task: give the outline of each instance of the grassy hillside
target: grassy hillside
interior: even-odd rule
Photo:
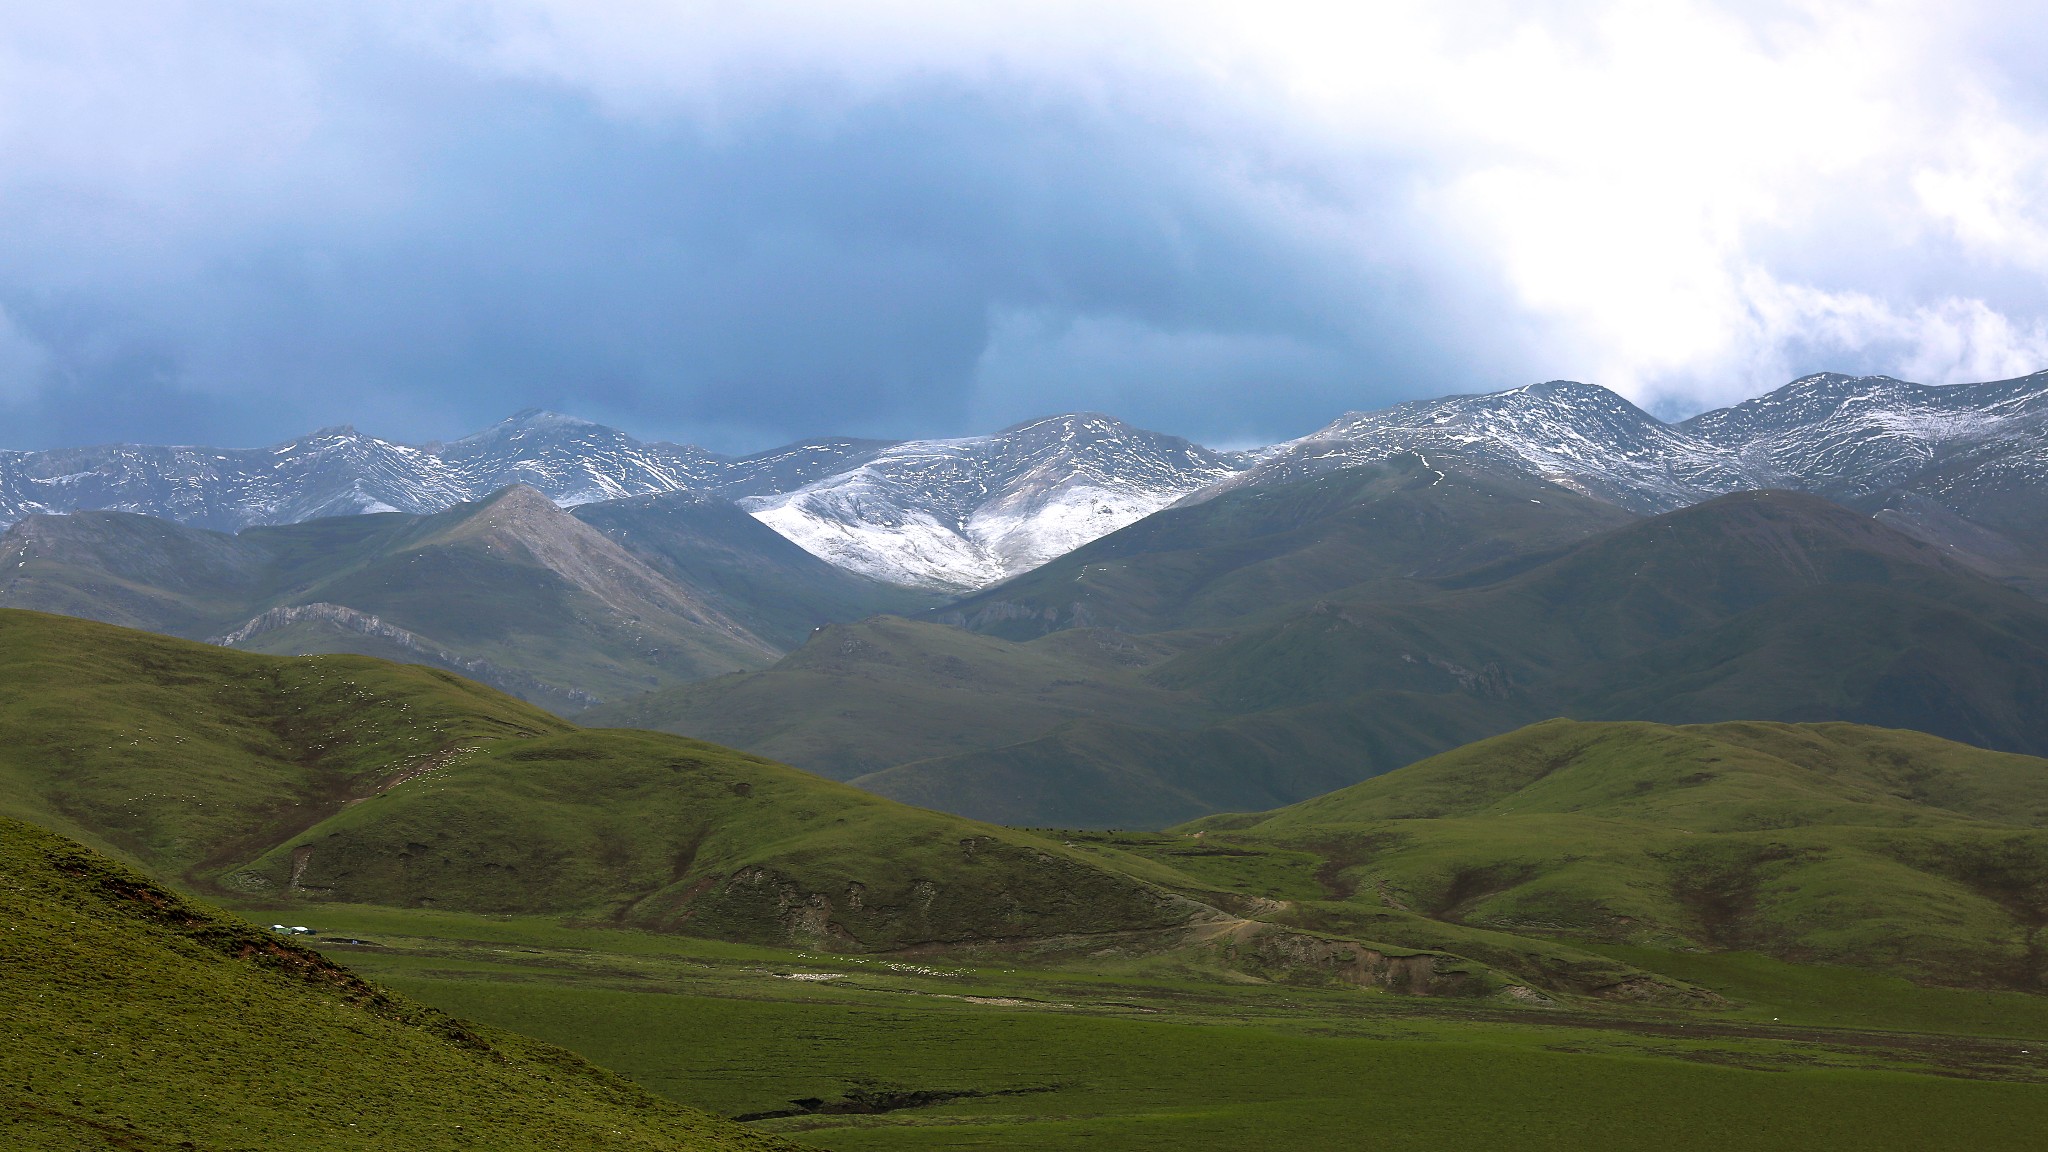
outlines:
[[[1208,818],[1182,828],[1209,848],[1298,853],[1289,922],[1446,946],[1441,931],[1417,935],[1414,920],[1517,936],[1682,949],[1758,951],[1786,959],[1876,968],[1936,983],[2042,990],[2048,978],[2040,932],[2048,912],[2048,760],[1976,749],[1920,734],[1837,724],[1736,723],[1691,727],[1554,720],[1456,750],[1349,788],[1264,815]]]
[[[411,907],[449,907],[491,912],[568,914],[596,921],[739,940],[867,950],[1168,929],[1208,910],[1036,836],[905,807],[756,758],[662,734],[619,731],[583,731],[478,744],[417,780],[337,813],[223,878],[237,892]]]
[[[30,825],[0,817],[0,965],[7,991],[6,1043],[0,1045],[0,1137],[11,1149],[269,1149],[284,1144],[350,1149],[764,1149],[797,1147],[657,1097],[558,1048],[449,1017],[365,982],[315,953],[185,898],[95,852]]]
[[[158,874],[194,879],[293,834],[354,799],[370,794],[446,749],[474,741],[566,731],[567,725],[545,712],[445,672],[358,657],[282,658],[253,655],[60,616],[0,609],[0,813],[31,820],[117,851]]]
[[[1017,640],[1068,627],[1103,627],[1138,633],[1231,626],[1336,592],[1400,599],[1430,591],[1429,580],[1547,551],[1630,522],[1633,514],[1560,487],[1493,473],[1461,461],[1402,454],[1380,464],[1343,470],[1303,483],[1233,490],[1203,504],[1167,509],[994,588],[967,597],[938,614],[942,621]]]
[[[1148,881],[1035,836],[908,808],[751,756],[663,734],[575,729],[539,710],[442,672],[354,657],[275,658],[245,654],[62,617],[0,610],[0,811],[80,835],[193,885],[237,896],[554,913],[718,937],[867,949],[1172,928],[1209,911]]]

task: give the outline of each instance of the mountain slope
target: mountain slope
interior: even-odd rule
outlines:
[[[1185,657],[1158,673],[1163,683],[1202,691],[1221,706],[1243,711],[1340,698],[1368,688],[1444,689],[1460,667],[1483,673],[1506,695],[1527,694],[1558,707],[1584,701],[1550,692],[1547,683],[1597,662],[1620,660],[1736,620],[1786,597],[1812,592],[1812,610],[1852,635],[1870,623],[1866,606],[1830,608],[1825,588],[1868,591],[1904,619],[1945,603],[2010,620],[2018,651],[1986,650],[1985,658],[2029,659],[2020,654],[2048,640],[2048,608],[1989,582],[1937,550],[1864,516],[1815,497],[1786,493],[1743,493],[1675,512],[1589,539],[1540,567],[1424,600],[1395,604],[1331,602]],[[1821,707],[1832,689],[1808,682],[1804,706]],[[2005,735],[2030,750],[2044,734],[2030,730]],[[1838,680],[1852,669],[1819,670]]]
[[[670,1149],[772,1149],[796,1146],[661,1100],[559,1048],[461,1022],[377,988],[310,951],[170,891],[105,857],[30,825],[0,818],[0,921],[0,963],[8,988],[8,1042],[0,1047],[0,1113],[9,1147],[17,1149],[259,1147],[283,1138],[335,1148]]]
[[[1115,679],[1071,673],[1009,686],[982,670],[1069,633],[1006,648],[991,636],[975,647],[941,632],[902,631],[894,666],[926,668],[946,649],[975,669],[960,682],[986,686],[943,710],[921,713],[914,696],[877,708],[874,671],[794,660],[732,680],[684,686],[596,717],[651,726],[715,725],[720,740],[742,747],[770,747],[810,764],[813,753],[781,741],[800,731],[827,732],[832,766],[880,763],[855,781],[884,795],[985,818],[1032,825],[1159,826],[1206,809],[1264,807],[1306,797],[1548,716],[1698,722],[1749,718],[1910,726],[2004,751],[2048,753],[2048,606],[1991,581],[1943,551],[1872,518],[1806,494],[1749,492],[1641,521],[1554,550],[1404,585],[1398,597],[1376,582],[1239,623],[1234,632],[1133,637],[1161,654]],[[1042,708],[1050,679],[1113,684],[1079,714]],[[1140,686],[1159,710],[1147,714],[1131,704]],[[731,706],[742,697],[779,706]]]
[[[751,522],[752,536],[728,533],[709,569],[744,567],[751,547],[773,549],[758,567],[769,579],[738,583],[731,576],[708,592],[664,573],[527,487],[515,486],[488,499],[427,517],[379,516],[333,518],[227,536],[117,512],[29,518],[0,538],[0,603],[79,615],[270,652],[356,652],[432,664],[482,678],[535,701],[568,710],[679,680],[766,663],[780,649],[747,629],[725,607],[790,626],[791,598],[852,582],[809,570],[777,587],[773,578],[794,565],[788,544]],[[669,532],[670,552],[649,558],[670,568],[687,530]],[[866,609],[856,594],[831,608]]]
[[[581,505],[569,511],[679,586],[691,590],[750,633],[785,651],[799,646],[815,629],[835,622],[858,620],[885,613],[908,613],[932,606],[934,596],[869,579],[814,557],[724,499],[689,493],[675,493]]]
[[[834,779],[845,780],[907,761],[1004,745],[1040,736],[1065,723],[1111,712],[1125,719],[1170,727],[1194,722],[1208,713],[1194,701],[1145,683],[1139,673],[1179,650],[1179,644],[1086,630],[1063,633],[1033,644],[1015,644],[927,622],[884,617],[824,628],[770,670],[728,676],[600,706],[578,716],[580,722],[597,726],[658,728],[731,745],[743,742],[749,750]]]
[[[1306,904],[1295,923],[1395,923],[1416,912],[1446,924],[1534,935],[1558,935],[1672,947],[1761,950],[1785,958],[1901,971],[1930,982],[2039,990],[2048,985],[2048,963],[2035,938],[2048,914],[2048,760],[1989,752],[1914,733],[1837,724],[1795,725],[1746,722],[1686,728],[1556,720],[1467,746],[1332,794],[1263,815],[1213,818],[1189,826],[1212,845],[1290,846],[1323,858],[1324,899]]]
[[[1021,576],[951,604],[938,619],[995,635],[1024,639],[1063,627],[1110,627],[1133,632],[1232,627],[1303,601],[1378,582],[1377,595],[1399,598],[1429,591],[1428,580],[1556,548],[1631,520],[1627,512],[1569,491],[1436,456],[1436,467],[1423,457],[1402,452],[1379,463],[1338,470],[1301,482],[1240,488],[1192,505],[1167,509]]]

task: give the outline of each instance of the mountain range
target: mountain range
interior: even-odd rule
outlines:
[[[1612,527],[1615,509],[1555,488],[1535,498],[1528,482],[1414,457],[1171,510],[921,622],[880,620],[830,627],[771,668],[677,686],[586,712],[584,722],[665,728],[756,750],[903,801],[1025,825],[1158,827],[1199,813],[1287,804],[1549,716],[1699,723],[1741,719],[1855,722],[1926,731],[1979,746],[2042,755],[2048,743],[2048,605],[1875,518],[1806,493],[1740,493]],[[1229,537],[1238,547],[1181,548],[1182,542]]]
[[[1985,384],[1925,386],[1883,377],[1807,376],[1745,403],[1668,424],[1599,386],[1558,380],[1479,396],[1455,396],[1346,415],[1304,437],[1248,452],[1221,453],[1091,413],[1050,417],[986,436],[898,442],[826,438],[736,458],[685,445],[641,441],[615,429],[533,409],[453,443],[406,447],[340,427],[253,451],[123,445],[0,454],[0,522],[87,509],[128,511],[221,531],[372,511],[437,512],[520,482],[567,506],[685,491],[730,500],[825,561],[886,582],[955,594],[996,584],[1176,502],[1202,501],[1239,488],[1273,486],[1406,453],[1446,457],[1551,483],[1638,513],[1659,513],[1732,491],[1772,487],[1812,491],[1884,516],[1926,539],[1966,551],[2015,579],[2040,578],[2048,516],[2034,497],[2048,480],[2048,372]]]
[[[0,605],[62,612],[268,653],[359,652],[434,666],[486,682],[588,723],[661,729],[736,745],[914,804],[1010,823],[1158,827],[1181,819],[1293,802],[1548,716],[1713,723],[1738,718],[1909,726],[1997,750],[2048,752],[2048,374],[1991,384],[1929,387],[1877,377],[1809,376],[1765,397],[1674,425],[1601,388],[1564,381],[1351,414],[1302,439],[1239,455],[1219,453],[1092,415],[1056,417],[969,439],[912,442],[817,440],[748,458],[645,442],[584,422],[530,412],[467,440],[409,449],[337,432],[273,452],[272,476],[253,480],[252,455],[212,454],[236,485],[172,480],[198,449],[101,450],[129,470],[79,472],[43,494],[86,491],[83,475],[134,479],[131,504],[225,518],[290,517],[371,498],[385,511],[248,525],[233,533],[134,511],[31,512],[0,538]]]

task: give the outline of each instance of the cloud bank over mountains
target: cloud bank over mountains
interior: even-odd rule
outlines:
[[[704,4],[653,0],[423,0],[314,11],[284,3],[96,2],[0,15],[0,415],[10,448],[121,439],[259,443],[332,421],[420,441],[537,404],[731,450],[817,433],[944,436],[1063,410],[1094,409],[1216,444],[1297,436],[1340,410],[1566,375],[1607,385],[1668,416],[1744,398],[1811,370],[1878,371],[1934,383],[2018,375],[2048,365],[2048,88],[2035,65],[2048,42],[2026,5],[1910,3],[1482,5],[1146,2]]]

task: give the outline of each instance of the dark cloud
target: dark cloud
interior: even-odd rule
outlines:
[[[0,82],[0,107],[38,107],[0,166],[0,447],[32,447],[115,439],[256,444],[339,421],[412,441],[460,434],[524,406],[548,406],[657,435],[743,450],[820,432],[894,436],[968,434],[1055,410],[1090,408],[1218,443],[1297,435],[1346,409],[1657,360],[1591,354],[1605,316],[1652,298],[1627,283],[1561,267],[1555,292],[1456,220],[1462,175],[1519,160],[1450,138],[1471,126],[1338,132],[1262,89],[1119,68],[900,65],[886,84],[814,67],[747,78],[724,103],[662,96],[660,59],[612,87],[606,58],[562,69],[485,65],[383,17],[307,17],[255,4],[128,8],[129,23],[48,15],[0,33],[22,83]],[[2044,306],[2030,265],[1978,268],[1869,241],[1897,205],[1877,198],[1713,243],[1699,275],[1762,260],[1823,295],[1718,302],[1756,330],[1681,372],[1663,406],[1770,385],[1786,369],[1926,362],[1950,312],[1927,312],[1926,300],[1987,297],[2025,322]],[[1601,23],[1552,13],[1575,43],[1596,40]]]
[[[560,86],[459,73],[432,59],[361,47],[317,78],[320,123],[262,188],[201,188],[175,222],[113,204],[100,220],[65,209],[70,188],[12,189],[16,219],[63,220],[61,241],[26,242],[0,266],[0,307],[47,356],[39,379],[10,389],[8,447],[115,439],[259,442],[335,421],[414,440],[455,433],[536,403],[618,422],[632,429],[742,448],[823,431],[897,435],[959,434],[1061,408],[1100,407],[1209,438],[1297,433],[1339,410],[1477,378],[1442,368],[1453,343],[1413,289],[1414,268],[1361,266],[1272,205],[1271,195],[1315,194],[1313,172],[1229,172],[1244,161],[1173,128],[1014,86],[933,81],[822,114],[794,102],[714,130],[688,118],[619,118]],[[1263,201],[1234,186],[1258,181]]]

